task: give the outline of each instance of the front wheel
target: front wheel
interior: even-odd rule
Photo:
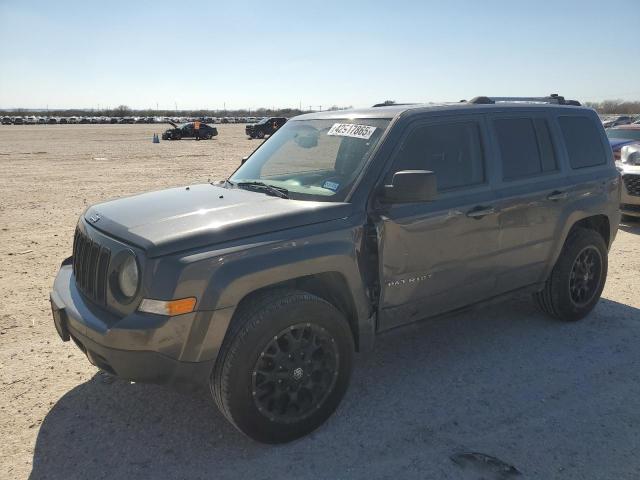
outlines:
[[[563,321],[576,321],[581,319],[593,309],[599,300],[606,281],[608,265],[608,255],[606,243],[599,233],[590,229],[576,228],[569,236],[555,265],[542,291],[533,295],[542,312]]]
[[[256,135],[258,139],[263,139],[265,137],[265,133],[262,131],[258,131],[257,135]]]
[[[303,436],[318,428],[336,409],[347,389],[351,373],[354,347],[352,334],[344,315],[331,304],[311,294],[292,290],[275,290],[258,296],[244,306],[232,323],[223,344],[210,383],[213,396],[218,406],[227,419],[243,433],[257,441],[268,443],[284,443]]]

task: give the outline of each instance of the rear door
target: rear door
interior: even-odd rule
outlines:
[[[542,281],[560,225],[560,217],[569,199],[574,193],[570,188],[566,170],[562,168],[558,146],[562,144],[554,127],[553,117],[544,110],[536,111],[521,111],[488,115],[488,120],[498,168],[495,191],[497,196],[496,205],[499,212],[497,217],[500,230],[499,252],[496,258],[496,295]]]
[[[383,181],[389,184],[394,173],[403,170],[430,170],[436,173],[439,194],[434,202],[379,205],[372,215],[377,230],[381,285],[378,318],[381,331],[479,301],[491,295],[495,282],[495,257],[498,247],[499,232],[496,211],[494,207],[495,196],[489,182],[490,174],[487,163],[487,138],[483,119],[479,114],[418,121],[408,127],[391,159],[391,165]]]

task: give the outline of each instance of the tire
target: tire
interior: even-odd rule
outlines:
[[[258,131],[256,135],[258,139],[263,139],[265,137],[265,133],[264,132],[260,130],[261,131]]]
[[[336,409],[347,389],[352,369],[354,346],[352,334],[346,319],[334,306],[320,298],[302,291],[288,290],[274,290],[259,295],[242,306],[230,326],[222,346],[210,382],[211,391],[218,408],[237,429],[254,440],[266,443],[285,443],[306,435],[320,426]]]
[[[595,306],[599,300],[606,281],[608,265],[608,256],[607,247],[604,240],[600,234],[594,230],[582,228],[577,228],[571,232],[553,269],[542,290],[534,294],[534,298],[540,309],[549,316],[564,321],[577,321],[586,316]],[[582,268],[583,262],[579,259],[584,259],[585,255],[592,260],[585,262],[594,264],[591,269]],[[591,279],[586,281],[587,275]]]

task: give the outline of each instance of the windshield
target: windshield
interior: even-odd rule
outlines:
[[[626,139],[633,140],[640,140],[640,129],[632,129],[616,128],[614,129],[607,129],[606,132],[608,138]]]
[[[271,118],[264,118],[262,119],[257,122],[259,124],[263,124],[267,123],[270,119]]]
[[[290,198],[323,201],[343,201],[389,124],[390,119],[333,119],[331,120],[301,120],[288,122],[258,148],[230,179],[234,183],[257,181],[288,190]]]

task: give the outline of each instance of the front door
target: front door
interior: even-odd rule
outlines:
[[[491,296],[495,283],[495,256],[498,250],[499,234],[495,196],[490,186],[485,147],[487,141],[484,123],[481,118],[472,115],[465,117],[445,118],[414,123],[408,128],[392,158],[391,167],[385,176],[384,183],[390,183],[394,172],[405,170],[430,170],[435,172],[439,193],[433,202],[386,205],[379,205],[372,216],[377,230],[380,271],[379,330],[384,330],[467,305]]]

